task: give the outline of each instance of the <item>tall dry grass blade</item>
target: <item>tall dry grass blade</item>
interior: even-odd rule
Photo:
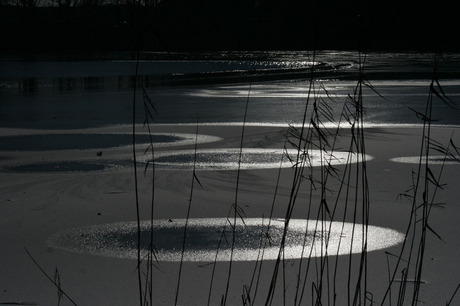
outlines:
[[[32,261],[37,267],[45,276],[56,288],[58,291],[58,299],[59,297],[58,303],[59,305],[62,296],[64,296],[68,299],[71,304],[76,305],[77,305],[69,295],[64,291],[63,290],[60,283],[60,278],[58,273],[57,280],[56,279],[56,273],[54,278],[50,277],[46,272],[38,263],[28,250],[24,247],[25,251]],[[56,267],[56,271],[57,273],[57,269]]]
[[[281,176],[281,172],[284,161],[284,157],[286,157],[290,160],[287,150],[286,145],[288,141],[287,136],[289,128],[284,137],[285,141],[283,145],[284,154],[281,155],[280,162],[277,173],[273,196],[266,230],[264,232],[264,221],[261,226],[262,227],[263,235],[260,240],[259,251],[257,260],[254,269],[249,288],[248,289],[248,294],[250,295],[255,280],[254,293],[252,299],[255,303],[258,292],[260,280],[264,262],[265,251],[267,244],[270,248],[272,245],[272,238],[269,233],[271,228],[273,215],[276,201],[277,199],[279,187]],[[257,279],[255,279],[256,272],[258,267]]]
[[[273,271],[271,280],[266,299],[265,304],[270,306],[273,301],[279,272],[282,267],[284,272],[284,249],[287,232],[293,209],[295,203],[295,199],[298,193],[298,185],[301,180],[303,168],[301,165],[301,160],[304,135],[307,124],[307,116],[313,92],[314,86],[313,76],[315,68],[313,64],[310,71],[311,75],[307,92],[306,102],[304,107],[302,123],[300,130],[298,133],[298,140],[294,147],[297,149],[297,155],[294,162],[294,171],[289,199],[285,215],[285,223],[283,233],[281,239],[279,250]],[[313,58],[312,62],[315,62],[316,58],[316,52],[314,49],[313,54]]]
[[[137,273],[138,277],[139,297],[139,305],[142,306],[143,304],[142,275],[140,268],[141,260],[141,236],[140,213],[140,207],[138,189],[137,159],[136,146],[136,107],[137,85],[139,74],[139,67],[140,51],[137,51],[136,56],[136,64],[134,82],[133,86],[132,111],[132,150],[134,173],[134,178],[135,200],[136,213],[137,227]]]
[[[383,298],[382,303],[387,299],[392,283],[401,263],[405,261],[406,265],[402,271],[403,277],[397,301],[398,305],[402,305],[406,299],[406,286],[408,274],[413,272],[414,278],[410,303],[411,302],[413,306],[419,303],[420,284],[423,283],[421,277],[423,272],[425,251],[429,232],[433,233],[437,238],[442,240],[441,236],[430,224],[429,219],[432,207],[439,207],[439,203],[434,202],[438,191],[443,189],[445,185],[440,182],[441,175],[447,157],[455,156],[456,151],[455,146],[451,146],[454,152],[451,151],[450,146],[453,143],[451,138],[448,146],[444,146],[432,139],[431,134],[432,112],[435,98],[446,104],[450,103],[446,98],[437,78],[437,65],[439,57],[435,53],[433,75],[427,100],[424,113],[413,110],[418,118],[423,121],[423,125],[419,159],[418,170],[414,172],[412,187],[408,192],[412,192],[408,197],[412,202],[412,208],[403,243],[388,287]],[[444,160],[437,176],[430,166],[430,161],[431,151],[435,151],[444,155]],[[406,254],[407,259],[403,261],[403,254]]]
[[[460,283],[459,283],[456,288],[453,294],[450,299],[446,304],[446,306],[452,305],[451,304],[458,291],[460,287]]]
[[[63,293],[62,288],[61,290],[61,285],[59,272],[56,266],[54,276],[54,283],[56,284],[58,291],[57,290],[58,302],[58,306],[59,306],[62,299]]]
[[[232,239],[230,253],[230,257],[229,266],[227,274],[227,279],[225,292],[224,297],[223,304],[226,305],[231,280],[233,261],[234,251],[236,239],[236,229],[237,217],[240,217],[244,224],[243,212],[242,208],[238,206],[239,202],[239,193],[240,183],[241,167],[243,152],[243,144],[245,135],[245,131],[251,91],[252,83],[250,83],[246,100],[242,128],[240,142],[238,161],[236,183],[235,190],[234,203],[232,204],[234,213],[233,218],[233,224]]]
[[[181,256],[178,274],[178,279],[176,288],[175,305],[177,305],[179,296],[181,278],[185,251],[186,247],[187,233],[189,220],[192,206],[192,202],[194,189],[194,184],[196,180],[200,186],[202,186],[197,177],[196,172],[197,154],[198,142],[199,122],[198,115],[197,118],[196,129],[195,133],[194,156],[193,162],[192,177],[189,198],[189,200],[184,228],[182,244]]]
[[[149,139],[149,143],[147,147],[144,151],[144,154],[151,153],[150,159],[146,164],[144,168],[144,175],[146,175],[149,166],[152,165],[152,180],[151,191],[150,214],[150,221],[148,253],[144,257],[138,265],[138,268],[143,274],[145,282],[145,288],[143,294],[143,301],[144,305],[153,304],[153,268],[160,269],[156,248],[154,244],[154,218],[155,196],[155,152],[154,143],[151,125],[155,119],[154,114],[158,115],[158,114],[153,101],[148,94],[145,87],[142,87],[142,92],[144,112],[144,128],[147,127]],[[146,262],[146,272],[143,273],[140,265],[142,262]],[[140,232],[138,232],[138,237],[140,237]],[[140,219],[138,219],[138,224],[139,226]],[[137,246],[140,250],[140,245]]]

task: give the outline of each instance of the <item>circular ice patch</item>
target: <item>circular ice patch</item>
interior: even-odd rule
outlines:
[[[34,151],[57,150],[72,150],[76,149],[81,150],[99,148],[107,148],[132,145],[133,139],[131,134],[94,133],[65,133],[61,134],[41,134],[13,136],[6,136],[0,137],[0,150],[7,151]],[[206,135],[198,135],[198,140],[195,134],[185,134],[177,133],[173,134],[155,133],[150,136],[147,134],[136,134],[136,143],[149,143],[152,141],[156,147],[160,147],[174,145],[181,145],[194,144],[196,139],[200,143],[216,141],[222,139],[218,137]]]
[[[231,170],[238,169],[240,154],[240,149],[234,148],[224,148],[222,149],[204,149],[195,151],[193,150],[184,150],[161,152],[155,156],[155,166],[159,168],[170,169],[192,169],[195,163],[196,170]],[[244,148],[241,153],[241,158],[240,169],[257,169],[287,167],[292,167],[297,158],[298,151],[293,149],[286,150],[280,149],[250,148]],[[355,154],[347,152],[338,152],[328,153],[317,150],[311,150],[306,154],[301,154],[299,159],[304,161],[305,166],[337,165],[360,161]],[[365,155],[366,160],[371,160],[372,157]]]
[[[431,164],[460,164],[460,156],[444,156],[440,155],[442,156],[429,156],[428,159],[428,163]],[[420,156],[408,156],[404,157],[399,157],[391,158],[390,161],[401,163],[412,163],[410,164],[426,163],[427,159],[425,156],[420,159]]]
[[[268,225],[268,220],[259,218],[237,219],[235,224],[233,219],[215,218],[205,218],[201,219],[188,219],[183,261],[204,262],[214,261],[217,255],[217,261],[229,261],[233,244],[233,261],[250,261],[260,259],[263,249],[263,259],[270,260],[277,259],[285,226],[284,220],[272,220]],[[363,225],[350,223],[291,219],[286,234],[284,253],[285,258],[315,257],[329,255],[340,255],[363,252]],[[55,234],[47,241],[51,246],[76,252],[107,256],[133,259],[137,258],[137,222],[123,222],[117,223],[72,229]],[[177,220],[153,220],[153,228],[150,221],[142,221],[141,226],[141,242],[140,247],[142,256],[146,255],[149,251],[153,242],[156,258],[161,261],[180,261],[182,252],[185,225],[186,221],[182,218]],[[404,238],[403,234],[391,229],[373,226],[369,226],[367,230],[367,251],[373,251],[389,247],[400,243]]]

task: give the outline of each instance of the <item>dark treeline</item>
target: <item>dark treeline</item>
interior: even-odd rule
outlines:
[[[345,49],[416,51],[421,50],[431,51],[435,49],[457,51],[460,44],[457,39],[455,19],[448,17],[454,10],[441,4],[428,6],[415,6],[389,1],[367,1],[362,3],[336,0],[238,0],[234,1],[200,0],[163,0],[159,2],[152,0],[120,0],[115,3],[102,0],[53,0],[46,5],[35,0],[19,0],[12,4],[4,1],[0,7],[0,33],[3,39],[1,51],[117,51],[130,50],[177,51],[250,50]]]

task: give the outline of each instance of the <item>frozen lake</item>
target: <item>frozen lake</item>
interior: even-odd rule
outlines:
[[[61,128],[76,128],[100,126],[110,124],[128,124],[132,122],[133,87],[137,68],[140,80],[137,84],[144,87],[159,113],[155,117],[155,123],[194,123],[198,120],[203,123],[226,123],[243,121],[245,105],[249,97],[247,122],[271,124],[295,124],[301,122],[308,95],[311,64],[315,64],[316,69],[313,75],[315,81],[310,101],[314,98],[321,99],[331,107],[335,116],[339,116],[348,97],[356,86],[359,58],[357,53],[324,51],[313,57],[311,52],[273,52],[221,53],[194,55],[145,53],[138,64],[128,55],[109,56],[95,59],[66,59],[54,60],[39,58],[32,61],[14,57],[0,62],[0,121],[2,127]],[[423,112],[429,91],[433,68],[433,55],[413,53],[370,53],[365,60],[365,78],[372,87],[365,87],[363,94],[367,123],[374,124],[421,123],[413,111]],[[460,94],[460,54],[446,54],[438,63],[439,80],[445,93],[454,101]],[[437,124],[460,124],[460,116],[444,103],[438,100],[433,108],[433,117]],[[142,88],[137,93],[137,122],[142,123],[145,117],[142,101]]]

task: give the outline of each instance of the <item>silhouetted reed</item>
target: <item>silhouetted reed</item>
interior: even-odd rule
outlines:
[[[366,140],[364,124],[365,113],[364,88],[369,89],[385,99],[365,77],[365,56],[358,52],[358,76],[356,86],[344,102],[341,113],[335,115],[330,103],[337,103],[321,83],[314,78],[314,65],[309,79],[302,124],[299,128],[291,126],[287,129],[284,146],[286,153],[280,161],[270,214],[263,222],[258,254],[250,280],[242,287],[241,300],[242,305],[255,305],[263,300],[265,305],[273,305],[277,289],[281,286],[283,304],[299,305],[303,303],[336,305],[340,301],[346,300],[348,305],[363,305],[375,303],[379,298],[373,294],[368,286],[368,274],[372,273],[367,260],[367,237],[371,207],[367,174],[366,149]],[[431,150],[453,159],[458,158],[459,149],[451,139],[447,147],[431,138],[431,111],[434,97],[453,107],[455,103],[447,97],[434,72],[425,112],[416,112],[416,116],[423,120],[423,127],[418,171],[414,175],[414,183],[410,190],[402,195],[412,200],[413,204],[404,242],[399,256],[386,252],[389,272],[389,283],[382,299],[381,304],[395,302],[399,305],[405,303],[408,295],[412,304],[418,304],[425,246],[428,231],[441,238],[428,222],[432,208],[439,206],[434,200],[438,189],[444,188],[440,181],[442,169],[435,175],[428,162]],[[219,295],[214,286],[218,254],[223,243],[229,244],[231,250],[227,273],[225,290],[220,296],[220,304],[225,305],[230,303],[228,296],[233,273],[233,253],[235,245],[237,219],[241,219],[244,225],[245,213],[239,205],[240,169],[244,143],[246,118],[249,105],[251,88],[249,86],[242,128],[234,200],[230,207],[218,244],[208,292],[208,305],[212,304],[212,296]],[[314,234],[305,230],[303,250],[296,269],[297,281],[293,296],[287,296],[287,273],[293,273],[285,268],[287,263],[284,252],[288,228],[295,209],[299,204],[306,213],[307,221],[315,224]],[[266,267],[264,253],[267,246],[271,246],[270,228],[280,180],[281,165],[286,162],[291,163],[293,169],[289,200],[286,206],[283,231],[278,254],[273,267]],[[351,220],[353,226],[350,246],[359,228],[361,244],[360,251],[354,255],[352,246],[349,255],[329,254],[328,247],[332,221],[342,222],[342,232],[347,219]],[[179,302],[183,260],[186,245],[187,229],[195,181],[200,184],[195,171],[197,143],[196,142],[189,203],[184,231],[182,250],[175,300],[175,305]],[[340,168],[331,164],[339,141],[349,153],[345,164]],[[314,241],[319,238],[321,242],[320,255],[313,255],[313,248],[307,249],[309,234]],[[268,288],[261,288],[261,274],[271,268],[271,280]],[[338,270],[347,269],[347,285],[344,293],[342,284],[338,284]],[[402,274],[397,296],[391,294],[397,274]],[[320,167],[314,167],[311,153],[314,149],[319,151]],[[144,98],[150,106],[146,108],[147,117],[151,117],[154,108],[150,99]],[[407,286],[409,272],[414,275],[412,293]],[[297,153],[294,157],[286,152],[289,147],[296,149]],[[299,198],[300,193],[306,189],[308,198]],[[335,123],[335,129],[327,128],[325,123]],[[230,228],[232,236],[227,236],[226,227]],[[396,258],[396,264],[390,265],[391,258]],[[310,294],[307,284],[311,281]],[[311,60],[315,63],[315,51]],[[331,221],[327,227],[323,221]],[[151,218],[153,228],[154,214]],[[345,242],[340,239],[339,246]]]

